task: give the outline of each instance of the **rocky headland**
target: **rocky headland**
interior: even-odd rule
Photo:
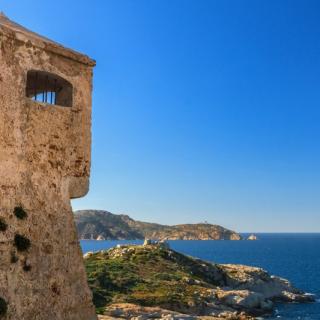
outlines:
[[[315,301],[313,297],[294,287],[288,280],[272,275],[260,268],[241,265],[211,263],[184,255],[170,249],[166,242],[154,243],[149,241],[139,246],[128,245],[120,246],[96,253],[88,252],[84,257],[88,278],[89,285],[93,293],[93,300],[101,320],[114,319],[134,319],[138,320],[151,319],[232,319],[236,320],[253,319],[258,316],[269,314],[273,312],[275,302],[298,302],[303,303]]]
[[[206,223],[173,225],[173,226],[137,221],[131,218],[127,215],[117,215],[106,211],[94,210],[75,211],[74,217],[78,233],[79,239],[112,240],[141,240],[146,238],[158,240],[162,239],[171,240],[240,240],[243,238],[237,233],[221,226]]]

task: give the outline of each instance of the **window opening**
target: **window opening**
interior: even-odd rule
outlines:
[[[66,80],[54,74],[46,72],[40,71],[36,71],[32,70],[27,72],[27,77],[26,96],[34,101],[43,103],[63,106],[70,107],[72,106],[72,93],[73,89],[71,84]]]

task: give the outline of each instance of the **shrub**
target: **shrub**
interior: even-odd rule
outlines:
[[[31,243],[29,239],[21,235],[17,234],[16,233],[14,240],[14,244],[18,251],[24,251],[28,250],[28,249],[31,245]]]
[[[16,207],[14,209],[14,214],[18,219],[22,220],[26,218],[27,216],[27,214],[24,209],[20,206]]]
[[[7,312],[7,305],[6,301],[2,298],[0,296],[0,316],[2,316],[6,314]]]
[[[24,271],[27,272],[31,270],[31,265],[24,263],[23,268]]]
[[[0,219],[0,231],[4,232],[5,231],[6,231],[8,226],[7,225],[5,221],[1,218]]]
[[[181,280],[181,276],[178,276],[180,275],[174,273],[170,274],[171,273],[162,272],[164,273],[156,273],[154,276],[154,277],[156,280],[167,281],[177,281]]]
[[[15,263],[19,260],[15,253],[16,252],[11,252],[11,260],[10,258],[11,263]]]

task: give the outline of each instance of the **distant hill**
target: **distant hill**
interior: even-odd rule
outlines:
[[[83,210],[81,211],[76,211],[74,215],[79,239],[121,240],[123,239],[127,240],[142,239],[148,238],[149,239],[188,240],[242,240],[241,236],[237,233],[222,227],[218,225],[214,225],[205,223],[195,224],[184,224],[171,226],[144,222],[134,220],[127,215],[117,215],[106,211],[94,210]]]

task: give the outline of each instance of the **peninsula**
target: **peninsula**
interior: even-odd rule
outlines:
[[[137,246],[129,245],[119,245],[108,250],[95,253],[89,251],[84,257],[89,285],[93,293],[93,299],[97,312],[102,316],[98,319],[189,319],[225,319],[242,320],[255,319],[255,317],[272,313],[276,302],[314,302],[314,297],[297,289],[287,280],[271,275],[266,271],[260,268],[241,265],[221,264],[212,263],[187,256],[170,249],[167,242],[145,242],[146,244]]]
[[[159,239],[174,240],[240,240],[243,238],[237,233],[221,226],[207,223],[174,225],[172,226],[138,221],[134,220],[127,215],[119,215],[113,214],[107,211],[93,210],[84,210],[80,211],[76,211],[74,215],[76,225],[79,239],[112,240],[129,240],[146,239],[144,238],[159,240]]]

